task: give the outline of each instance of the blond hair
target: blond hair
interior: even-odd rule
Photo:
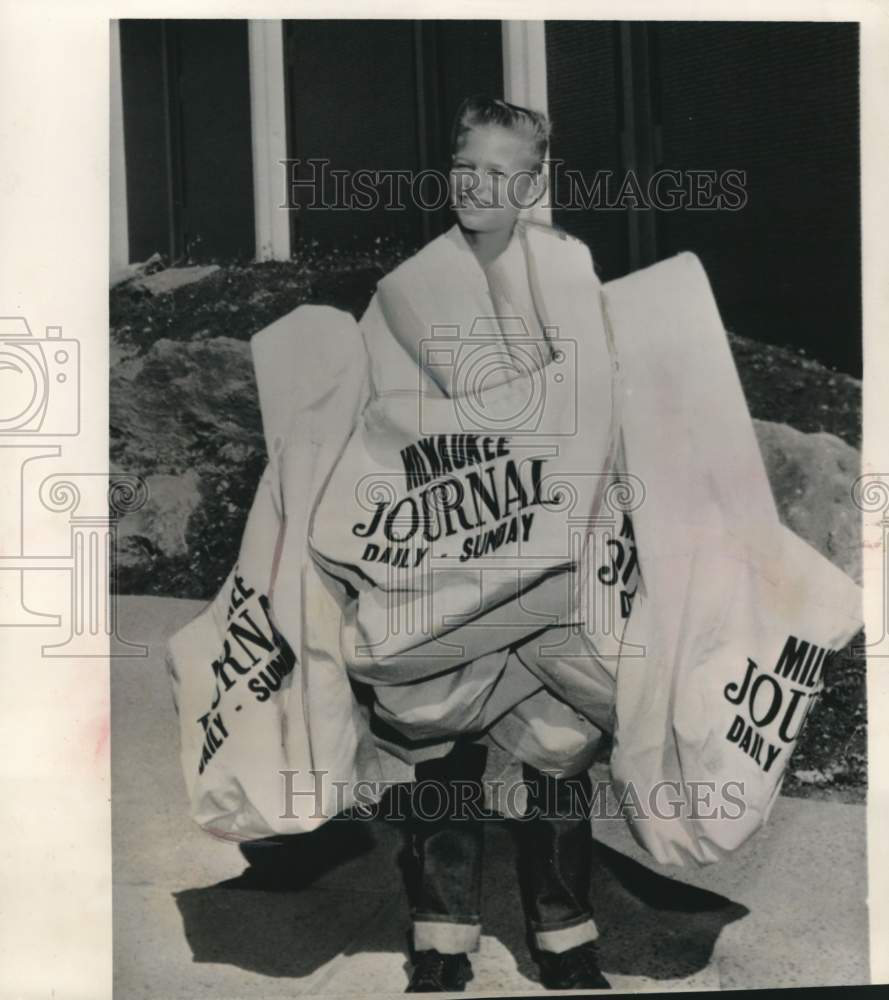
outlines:
[[[451,147],[453,153],[464,135],[475,126],[494,125],[520,132],[526,135],[534,151],[536,172],[540,170],[546,154],[551,132],[551,123],[544,114],[493,97],[478,94],[466,98],[458,109],[453,127]]]

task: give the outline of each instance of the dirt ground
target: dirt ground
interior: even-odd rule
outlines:
[[[202,281],[156,297],[130,283],[112,289],[110,307],[112,345],[140,352],[159,339],[192,340],[224,336],[245,340],[282,315],[304,302],[331,304],[360,316],[378,280],[407,254],[407,248],[381,241],[372,251],[359,253],[321,252],[317,246],[300,247],[290,262],[228,264]],[[861,447],[861,385],[858,380],[824,366],[798,352],[757,342],[754,331],[730,331],[730,343],[753,418],[786,423],[804,432],[829,431],[857,449]],[[852,649],[863,642],[863,632],[835,661],[818,704],[812,713],[785,776],[784,794],[856,802],[864,801],[866,785],[865,657]],[[112,431],[112,458],[115,450],[115,435]]]

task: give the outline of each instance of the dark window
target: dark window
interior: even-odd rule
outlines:
[[[286,22],[290,156],[301,161],[295,172],[299,181],[314,182],[295,191],[301,207],[292,213],[294,235],[342,247],[367,244],[380,236],[396,237],[410,244],[420,244],[447,225],[447,211],[427,212],[417,205],[409,181],[395,181],[393,171],[406,171],[413,175],[427,168],[446,172],[449,154],[448,139],[452,116],[463,96],[479,91],[503,94],[500,22],[296,20]],[[378,204],[369,210],[334,210],[333,204],[355,205],[354,171],[389,171],[397,202],[404,210],[391,211]],[[429,204],[441,193],[433,184],[420,191]],[[308,208],[312,197],[327,207]],[[327,166],[309,165],[309,160],[327,160]],[[382,190],[371,178],[364,188]],[[332,171],[346,171],[338,179]]]
[[[589,244],[602,281],[627,273],[629,269],[626,212],[586,208],[595,198],[593,183],[597,172],[619,176],[622,169],[618,47],[618,23],[602,21],[552,21],[546,23],[546,41],[549,113],[553,123],[550,150],[554,205],[553,222]],[[588,198],[582,191],[581,183],[591,192]]]
[[[657,252],[659,259],[685,249],[695,250],[706,267],[728,328],[765,341],[803,348],[827,362],[860,376],[861,356],[858,55],[857,24],[812,23],[704,23],[662,23],[655,27],[663,165],[683,168],[744,169],[748,201],[740,211],[658,213]]]
[[[174,261],[187,257],[201,260],[252,257],[255,251],[247,23],[233,20],[181,20],[151,21],[127,20],[120,22],[130,259],[141,260],[158,250]]]
[[[687,249],[696,253],[705,266],[727,327],[743,335],[800,349],[857,376],[861,371],[858,29],[855,23],[709,22],[548,22],[546,29],[550,107],[554,128],[551,154],[592,182],[598,171],[613,171],[618,179],[597,209],[555,208],[554,221],[588,242],[605,281]],[[739,210],[662,210],[651,206],[649,180],[661,168],[681,171],[686,189],[690,171],[716,171],[716,195],[724,190],[725,171],[743,171],[746,202]],[[609,208],[629,170],[636,174],[648,203],[640,208]],[[567,177],[556,173],[556,203],[565,203],[571,194]]]

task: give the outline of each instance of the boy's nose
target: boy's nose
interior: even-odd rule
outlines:
[[[485,200],[485,196],[480,184],[469,182],[460,185],[458,191],[458,198],[463,204],[474,207],[482,205]]]
[[[503,196],[503,188],[501,177],[478,171],[463,171],[455,177],[458,196],[466,203],[476,206],[488,206],[495,205]]]
[[[496,179],[484,173],[475,174],[474,183],[474,193],[476,200],[486,205],[491,204],[496,196],[497,190],[495,184]]]

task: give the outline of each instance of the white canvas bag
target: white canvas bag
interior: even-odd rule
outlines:
[[[831,655],[853,637],[861,626],[861,590],[840,570],[780,524],[725,332],[700,261],[687,252],[604,287],[603,294],[619,357],[626,393],[622,426],[628,468],[643,479],[647,498],[633,516],[644,588],[634,603],[625,636],[628,650],[645,646],[645,655],[620,657],[617,674],[616,733],[611,765],[618,790],[632,807],[627,816],[635,836],[662,863],[713,862],[741,845],[768,817],[805,716],[814,702]],[[700,802],[701,783],[714,786],[707,802]]]
[[[221,590],[202,613],[168,640],[168,661],[180,725],[181,760],[193,819],[209,833],[238,840],[312,830],[352,803],[356,780],[379,780],[383,756],[391,780],[409,778],[412,770],[375,748],[339,657],[339,606],[305,554],[306,525],[312,502],[343,446],[366,395],[364,360],[360,336],[352,319],[327,307],[304,307],[285,316],[253,339],[253,348],[269,461],[248,516],[237,562]],[[299,367],[309,337],[314,347],[312,365]]]

